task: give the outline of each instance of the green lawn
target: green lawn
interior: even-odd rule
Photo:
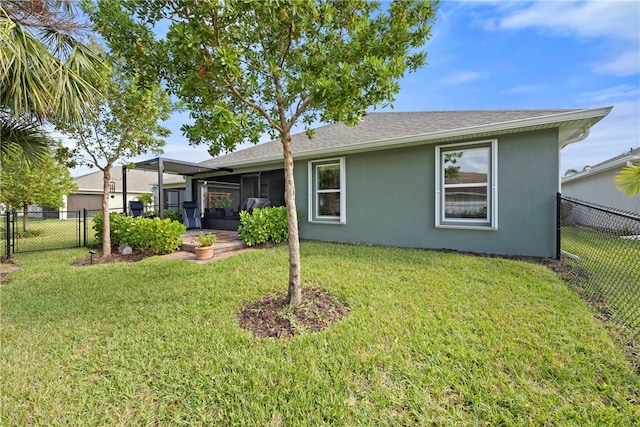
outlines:
[[[562,249],[580,258],[575,260],[565,256],[562,261],[588,274],[588,278],[584,278],[577,284],[586,295],[591,299],[605,303],[612,312],[614,319],[619,321],[640,337],[640,240],[623,239],[618,236],[584,228],[576,227],[562,227]]]
[[[52,219],[45,220],[34,218],[29,218],[29,231],[36,232],[40,235],[21,238],[16,238],[15,243],[17,252],[63,248],[67,248],[77,246],[80,238],[80,244],[83,244],[83,230],[77,228],[83,226],[82,222],[79,226],[78,220],[73,218],[64,220]],[[93,222],[89,220],[87,240],[88,245],[95,242],[94,232],[91,228]],[[16,230],[22,230],[23,225],[21,215],[15,225]],[[5,244],[4,226],[3,232],[0,238],[3,245]]]
[[[257,339],[237,326],[236,310],[268,293],[285,290],[288,272],[286,247],[252,251],[203,265],[157,257],[131,264],[72,267],[68,263],[87,254],[85,249],[21,254],[15,257],[23,266],[1,290],[1,425],[270,425],[274,426],[325,425],[637,425],[640,415],[640,379],[588,307],[551,272],[542,266],[516,261],[414,250],[302,243],[304,285],[323,288],[349,305],[350,315],[321,333],[302,335],[291,340]]]

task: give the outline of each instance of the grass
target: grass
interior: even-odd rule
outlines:
[[[588,274],[588,278],[577,284],[589,298],[605,304],[613,312],[614,318],[626,326],[640,338],[640,240],[623,239],[618,236],[579,227],[562,227],[562,249],[580,258],[576,261],[566,257],[562,260]]]
[[[37,250],[43,250],[75,247],[83,243],[83,232],[81,228],[84,225],[74,218],[64,220],[52,219],[45,220],[34,218],[29,218],[29,232],[27,236],[16,237],[15,241],[16,247],[16,252],[21,252]],[[91,227],[93,222],[89,220],[87,238],[87,244],[95,243],[94,233]],[[22,229],[22,218],[20,215],[15,225],[17,233],[23,234]],[[0,237],[3,249],[6,244],[6,237],[4,227],[2,227],[2,232]]]
[[[640,418],[640,379],[587,306],[546,267],[517,261],[413,250],[306,243],[301,244],[305,286],[323,288],[350,306],[349,316],[324,331],[287,340],[257,339],[237,326],[236,312],[246,304],[287,288],[287,247],[252,251],[203,265],[157,257],[131,264],[72,267],[70,261],[87,255],[84,249],[16,255],[23,266],[2,289],[1,425],[342,425],[634,425]]]

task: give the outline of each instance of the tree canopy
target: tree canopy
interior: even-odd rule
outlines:
[[[98,0],[97,5],[86,0],[84,5],[96,27],[108,42],[111,50],[120,53],[143,79],[162,80],[190,112],[193,123],[181,128],[192,144],[208,143],[212,155],[233,150],[237,144],[246,141],[256,142],[266,132],[282,141],[285,176],[285,198],[288,215],[290,252],[289,300],[294,304],[300,303],[300,266],[291,138],[291,130],[297,124],[304,124],[309,137],[313,136],[311,125],[318,122],[341,122],[354,126],[369,107],[390,105],[399,89],[399,78],[425,64],[427,54],[421,49],[429,37],[438,1],[396,0],[381,7],[379,2],[359,1],[291,0],[287,1],[188,1],[152,2],[136,0]],[[166,33],[159,32],[158,28],[167,28]]]
[[[1,155],[2,167],[0,171],[0,203],[22,210],[25,214],[23,218],[23,228],[26,232],[28,228],[28,216],[26,212],[31,205],[37,204],[42,207],[48,207],[59,208],[63,206],[63,196],[77,191],[77,186],[70,175],[66,162],[66,152],[61,146],[58,152],[55,142],[49,141],[49,145],[45,145],[46,155],[37,160],[27,161],[23,153],[17,152]]]
[[[108,256],[111,252],[109,215],[109,183],[111,179],[111,169],[116,161],[129,159],[147,152],[160,153],[165,144],[164,138],[171,132],[157,122],[170,118],[171,104],[167,93],[157,81],[142,85],[137,77],[125,71],[121,60],[116,56],[111,56],[99,77],[92,80],[92,85],[100,90],[101,96],[95,100],[95,112],[80,123],[59,127],[77,142],[76,160],[81,164],[100,169],[103,173],[103,246],[102,253]]]
[[[7,0],[0,2],[0,126],[3,136],[12,136],[1,141],[0,152],[15,151],[18,145],[23,153],[32,156],[42,156],[46,152],[41,139],[37,138],[38,126],[47,123],[58,123],[79,122],[92,111],[92,103],[98,93],[86,79],[96,74],[102,66],[101,60],[90,47],[82,43],[84,25],[77,21],[73,12],[73,2],[69,0],[39,0],[33,1]]]

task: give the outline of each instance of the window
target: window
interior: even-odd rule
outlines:
[[[497,140],[486,141],[436,147],[436,227],[465,228],[473,227],[493,230],[497,229]]]
[[[321,161],[309,162],[309,222],[345,223],[346,218],[345,205],[345,162],[344,158],[340,158]]]

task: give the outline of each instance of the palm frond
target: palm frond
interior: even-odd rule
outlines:
[[[0,121],[0,156],[11,156],[13,157],[21,155],[28,161],[38,161],[47,155],[50,142],[50,138],[39,128],[35,124],[26,122],[20,122],[16,120],[10,119]]]
[[[26,117],[37,122],[79,123],[93,108],[93,103],[100,93],[92,86],[104,65],[98,54],[69,35],[47,27],[36,35],[18,23],[14,22],[5,14],[0,14],[0,108],[10,112],[12,118]]]
[[[615,182],[617,183],[616,188],[629,196],[635,196],[640,194],[640,161],[638,161],[629,166],[622,168],[615,178]]]

